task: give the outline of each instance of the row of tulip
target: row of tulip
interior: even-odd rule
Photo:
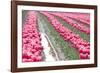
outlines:
[[[68,23],[68,24],[81,31],[87,34],[90,34],[90,28],[89,28],[85,26],[81,23],[78,23],[74,20],[66,16],[66,14],[62,13],[55,13],[49,12],[49,13],[54,15],[57,16],[58,16]],[[69,14],[68,16],[70,16]]]
[[[22,37],[23,41],[22,39],[23,44],[22,42],[23,46],[23,51],[22,58],[23,62],[37,62],[42,61],[42,53],[41,55],[43,48],[41,45],[41,40],[39,30],[36,28],[38,28],[37,21],[36,12],[32,11],[29,11],[27,14],[27,18],[25,22],[23,28]]]
[[[88,25],[90,25],[90,15],[88,14],[77,14],[73,13],[75,14],[71,13],[62,13],[65,15],[79,21],[86,23]]]
[[[90,46],[89,42],[87,42],[81,38],[80,37],[80,36],[74,33],[70,30],[62,25],[53,15],[48,13],[49,12],[39,12],[46,16],[48,20],[57,32],[59,32],[60,36],[62,36],[64,40],[71,43],[73,47],[74,47],[78,50],[80,55],[80,59],[89,59],[90,57]]]

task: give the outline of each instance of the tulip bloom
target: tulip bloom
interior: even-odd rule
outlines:
[[[64,40],[69,42],[79,51],[80,55],[80,59],[89,59],[90,58],[89,54],[90,56],[90,46],[89,42],[87,42],[81,38],[79,37],[81,36],[77,35],[67,28],[62,25],[53,15],[48,13],[49,12],[40,12],[43,14],[47,17],[52,26],[54,27],[57,32],[59,32],[60,36],[62,36]],[[59,25],[58,26],[58,24],[59,24]],[[63,31],[62,32],[62,30],[63,30]]]
[[[36,13],[37,12],[31,11],[30,11],[26,14],[28,15],[26,20],[24,24],[22,35],[22,37],[23,41],[22,39],[23,46],[22,61],[25,62],[37,62],[42,61],[42,57],[41,53],[43,49],[42,44],[41,46],[41,41],[40,34],[38,30],[37,20]]]

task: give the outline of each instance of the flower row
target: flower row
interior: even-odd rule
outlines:
[[[74,33],[70,30],[62,25],[53,15],[48,13],[49,12],[40,12],[43,14],[48,18],[48,20],[57,32],[59,32],[60,36],[62,36],[63,37],[65,41],[70,42],[72,45],[74,47],[79,51],[80,59],[89,59],[90,57],[90,44],[81,38],[80,37],[80,36]]]
[[[85,34],[90,34],[90,28],[89,28],[85,26],[81,23],[78,23],[72,19],[66,16],[66,14],[62,13],[49,13],[54,15],[57,16],[58,16],[68,23],[68,24],[81,31],[87,33]],[[69,14],[69,16],[70,16],[70,15]]]
[[[29,11],[27,14],[27,18],[23,26],[22,38],[23,46],[23,52],[22,56],[23,62],[35,62],[42,61],[42,55],[41,55],[43,48],[41,45],[41,40],[39,30],[36,28],[38,28],[37,21],[36,13],[33,11]]]
[[[67,13],[62,13],[65,15],[74,19],[78,20],[87,24],[88,25],[90,25],[90,15],[89,14],[85,15],[87,14],[79,14]]]

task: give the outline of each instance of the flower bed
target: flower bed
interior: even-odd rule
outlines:
[[[22,39],[23,44],[22,48],[23,46],[23,50],[22,57],[23,62],[35,62],[42,61],[42,57],[41,53],[43,49],[43,47],[41,45],[41,41],[40,34],[38,28],[37,21],[36,12],[32,11],[30,11],[26,14],[28,15],[23,27],[22,37],[23,41]]]
[[[55,17],[47,12],[40,12],[43,14],[47,17],[52,26],[54,27],[57,32],[59,32],[60,36],[61,36],[65,39],[63,40],[70,42],[73,46],[74,47],[79,51],[80,55],[80,59],[89,59],[90,57],[90,46],[89,42],[87,42],[81,38],[80,37],[80,36],[75,34],[70,30],[69,29],[64,27]]]
[[[81,31],[87,33],[85,34],[90,34],[90,28],[87,27],[80,23],[78,23],[72,19],[67,17],[67,16],[71,16],[66,13],[53,13],[49,12],[49,13],[59,17],[66,21],[68,24]],[[73,17],[75,17],[74,15]]]
[[[88,25],[90,25],[90,15],[88,14],[74,13],[62,13],[65,15],[79,21],[86,23]]]

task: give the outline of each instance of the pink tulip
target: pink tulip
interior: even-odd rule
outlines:
[[[29,11],[28,14],[28,16],[26,20],[24,25],[23,30],[22,36],[23,40],[22,39],[23,43],[22,42],[23,46],[23,52],[22,56],[23,62],[35,62],[42,61],[42,57],[41,53],[43,49],[43,48],[41,44],[41,40],[40,36],[41,36],[37,28],[38,24],[37,26],[37,20],[36,13],[33,11]]]
[[[70,42],[73,45],[73,47],[75,47],[79,52],[80,53],[80,59],[89,59],[90,57],[88,55],[90,55],[90,51],[89,48],[90,48],[89,42],[87,42],[81,38],[80,38],[80,36],[72,32],[72,31],[64,27],[63,24],[60,23],[53,15],[47,12],[40,12],[46,16],[51,24],[55,28],[56,31],[59,32],[60,36],[62,36],[64,40]],[[78,26],[78,24],[76,25],[76,24],[74,26],[80,29],[82,29],[84,27],[80,25]],[[65,18],[63,15],[60,14],[57,14],[58,16],[63,16]],[[68,18],[67,20],[71,21],[71,22],[74,22]],[[59,23],[59,25],[57,25]],[[83,31],[85,31],[84,29]],[[71,23],[74,24],[74,23]],[[62,31],[62,30],[64,30]],[[89,54],[87,55],[87,54]],[[56,14],[56,13],[55,13]],[[57,25],[57,26],[56,26]],[[88,48],[88,49],[87,48]]]
[[[70,25],[79,30],[86,33],[86,34],[90,34],[90,30],[89,29],[91,28],[86,28],[88,27],[84,26],[84,24],[79,23],[79,24],[75,22],[77,21],[72,20],[74,19],[68,18],[71,16],[72,17],[76,17],[77,15],[76,16],[72,15],[73,16],[70,15],[66,13],[54,13],[50,12],[48,13],[55,15],[53,16],[58,16],[62,18],[64,20]],[[54,21],[53,19],[52,23]],[[50,17],[50,19],[51,19],[51,18]],[[90,24],[90,23],[89,22],[89,24]]]

